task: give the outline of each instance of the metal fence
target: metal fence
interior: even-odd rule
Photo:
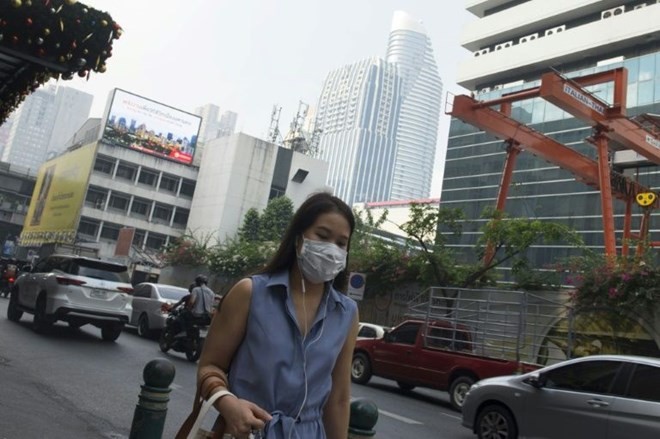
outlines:
[[[435,323],[426,326],[425,341],[428,346],[461,350],[477,355],[538,364],[551,364],[573,356],[573,345],[572,340],[574,316],[573,310],[568,303],[568,294],[558,292],[532,293],[516,291],[477,289],[443,288],[434,287],[427,290],[408,303],[408,317]]]

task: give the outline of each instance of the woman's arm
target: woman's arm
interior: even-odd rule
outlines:
[[[324,409],[323,420],[327,439],[347,439],[350,413],[351,379],[351,365],[354,348],[358,332],[359,322],[358,314],[356,313],[352,326],[340,353],[332,373],[332,389]]]
[[[236,284],[225,297],[220,311],[213,317],[199,362],[198,373],[198,385],[202,386],[201,393],[206,399],[215,392],[226,389],[227,382],[220,377],[227,372],[234,356],[245,335],[252,292],[252,279],[243,279]],[[249,401],[241,400],[228,395],[220,398],[215,404],[216,409],[223,415],[227,425],[227,432],[236,435],[248,434],[252,428],[258,429],[263,428],[264,422],[270,420],[270,415],[265,411]]]

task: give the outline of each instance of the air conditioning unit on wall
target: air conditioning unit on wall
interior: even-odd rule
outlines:
[[[485,49],[481,49],[475,52],[474,55],[476,57],[482,56],[489,53],[490,51],[490,49],[488,48],[483,48]]]
[[[504,42],[495,46],[495,49],[496,51],[511,47],[513,45],[513,41],[506,41],[508,42]]]
[[[519,41],[520,44],[532,41],[537,39],[539,35],[537,34],[539,33],[534,33],[520,38]]]
[[[604,19],[609,18],[623,14],[625,12],[625,8],[624,6],[621,6],[614,8],[603,11],[602,11],[601,15],[601,19]]]
[[[646,5],[646,3],[644,3],[636,5],[632,8],[635,10],[637,10],[645,7]]]
[[[564,25],[560,26],[558,26],[553,28],[547,29],[545,32],[545,36],[548,36],[563,32],[564,31],[566,30],[566,26]]]

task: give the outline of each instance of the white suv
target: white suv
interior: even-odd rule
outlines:
[[[16,280],[10,296],[7,312],[8,320],[19,321],[24,311],[33,314],[33,327],[36,332],[45,333],[57,320],[66,321],[72,328],[78,328],[86,324],[91,324],[100,328],[103,340],[110,341],[116,340],[130,317],[132,310],[132,289],[126,266],[102,260],[72,255],[51,255],[42,260],[29,272],[25,272]]]

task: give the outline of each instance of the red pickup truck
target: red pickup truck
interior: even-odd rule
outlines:
[[[352,381],[361,384],[366,384],[373,375],[395,380],[402,390],[412,390],[415,386],[426,387],[449,392],[450,402],[455,409],[460,411],[466,394],[472,384],[479,380],[489,377],[514,374],[534,370],[535,366],[516,361],[476,355],[472,331],[468,326],[440,320],[426,322],[422,320],[407,320],[386,333],[382,339],[357,340],[352,362]]]

